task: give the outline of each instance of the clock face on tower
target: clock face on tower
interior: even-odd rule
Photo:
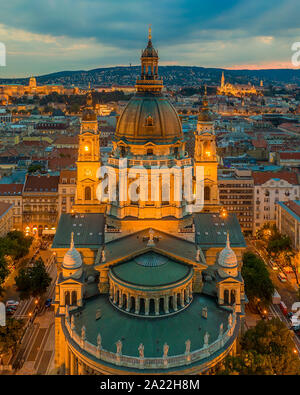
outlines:
[[[91,176],[92,172],[91,169],[87,168],[87,170],[86,168],[84,172],[86,176]]]

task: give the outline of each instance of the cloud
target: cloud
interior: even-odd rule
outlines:
[[[74,69],[80,66],[90,68],[104,65],[138,63],[139,59],[139,50],[145,46],[148,23],[152,24],[154,45],[158,47],[162,62],[221,67],[237,66],[241,64],[259,64],[274,62],[285,64],[289,62],[291,44],[295,41],[299,41],[300,34],[299,23],[300,11],[297,0],[212,0],[208,2],[203,0],[29,0],[11,0],[2,4],[0,18],[0,39],[6,44],[10,54],[10,64],[3,74],[16,73],[41,73],[68,68]],[[47,60],[57,57],[56,63]]]

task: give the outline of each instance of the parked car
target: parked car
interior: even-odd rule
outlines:
[[[287,317],[290,321],[293,316],[295,314],[292,312],[288,312]]]
[[[6,301],[6,307],[11,306],[17,306],[19,305],[19,301],[13,300],[10,300]]]
[[[6,309],[6,314],[9,315],[13,315],[14,314],[16,310],[11,307],[10,307]]]
[[[281,273],[278,274],[278,278],[282,283],[283,281],[283,283],[287,281],[287,279],[285,275]]]
[[[50,307],[52,303],[52,298],[48,298],[50,299],[47,299],[45,303],[45,307]]]

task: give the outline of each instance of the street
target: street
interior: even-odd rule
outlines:
[[[40,304],[37,299],[32,297],[26,300],[22,300],[13,316],[15,319],[24,319],[26,328],[22,339],[15,354],[4,360],[3,364],[7,366],[12,366],[14,374],[49,374],[53,371],[54,345],[54,311],[52,306],[46,308],[43,301],[49,298],[54,299],[56,278],[57,274],[55,260],[50,250],[41,250],[35,245],[33,245],[26,259],[29,263],[33,256],[35,259],[42,258],[45,264],[46,269],[52,280],[50,285]],[[2,299],[4,302],[9,299],[19,300],[19,293],[13,285],[18,269],[11,273],[5,285],[5,290]],[[4,370],[3,374],[12,374],[12,371]]]
[[[285,303],[290,312],[293,303],[299,300],[298,293],[293,285],[289,281],[282,283],[278,278],[278,272],[273,271],[269,262],[267,255],[262,250],[258,248],[252,240],[247,239],[248,249],[260,256],[263,260],[269,272],[270,276],[275,288],[281,296],[281,300]],[[289,329],[291,328],[291,324],[288,319],[281,311],[278,305],[271,304],[269,307],[269,318],[279,318],[287,327]],[[256,320],[253,313],[247,312],[246,315],[246,322],[251,323],[247,325],[248,328],[253,325],[254,322],[262,318],[258,315]],[[293,339],[300,359],[300,340],[298,336],[291,330],[293,334]]]

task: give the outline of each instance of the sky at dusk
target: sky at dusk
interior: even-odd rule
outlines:
[[[117,0],[10,0],[1,3],[0,24],[0,41],[6,45],[7,55],[7,67],[0,67],[0,77],[10,77],[38,75],[65,70],[77,70],[119,65],[139,64],[140,49],[146,45],[148,25],[152,24],[153,44],[159,51],[160,65],[185,65],[230,68],[293,68],[291,61],[292,52],[291,47],[294,42],[300,41],[300,0]]]

